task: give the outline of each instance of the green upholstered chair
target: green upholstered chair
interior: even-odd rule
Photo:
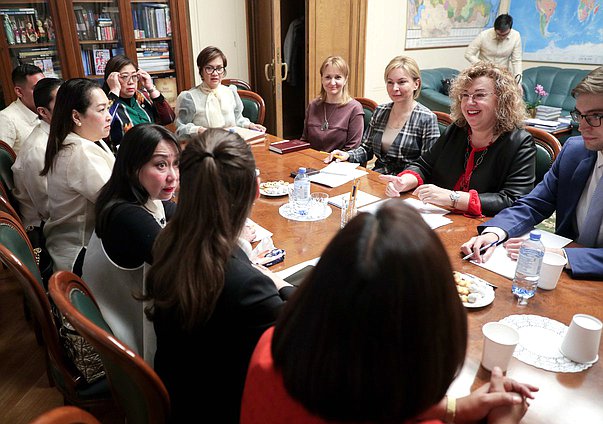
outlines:
[[[432,69],[426,69],[421,71],[421,90],[417,101],[433,111],[440,111],[450,113],[450,108],[451,100],[447,93],[445,93],[445,88],[442,81],[447,79],[452,80],[458,75],[459,71],[451,68],[436,68]]]
[[[34,325],[41,336],[46,349],[46,361],[49,383],[56,386],[63,396],[66,404],[71,404],[86,408],[91,407],[108,408],[114,405],[112,400],[109,386],[106,378],[102,378],[91,384],[86,383],[69,358],[60,341],[59,334],[52,311],[50,301],[43,286],[42,280],[30,242],[20,222],[4,212],[0,212],[0,259],[11,272],[22,289],[33,318]]]
[[[252,122],[260,125],[264,123],[265,115],[265,103],[262,97],[258,94],[252,91],[246,90],[238,90],[237,92],[242,100],[244,108],[242,114],[246,117]]]
[[[356,100],[362,105],[364,113],[364,129],[368,128],[370,121],[375,110],[378,106],[376,102],[368,98],[360,97],[355,97],[355,101]]]
[[[228,86],[232,85],[236,86],[238,90],[243,90],[252,91],[251,85],[247,82],[243,80],[231,78],[232,79],[222,79],[221,83],[224,85]]]
[[[446,129],[453,122],[451,117],[448,113],[439,111],[433,111],[437,118],[439,130],[441,135]]]
[[[526,126],[526,130],[532,134],[536,147],[536,161],[535,184],[538,184],[543,178],[546,173],[549,169],[559,153],[561,149],[561,144],[555,136],[537,128]]]
[[[137,354],[114,337],[89,289],[81,279],[74,274],[66,271],[59,271],[51,277],[49,285],[50,295],[59,309],[73,326],[94,348],[99,354],[105,368],[115,400],[120,404],[125,413],[127,424],[164,424],[169,416],[170,402],[168,393],[163,383],[153,369]]]

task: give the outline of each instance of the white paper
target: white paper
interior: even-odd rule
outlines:
[[[425,204],[419,200],[412,198],[408,198],[403,201],[416,208],[425,222],[433,229],[452,223],[452,220],[444,216],[446,214],[450,212],[448,210],[429,204]],[[383,204],[392,199],[385,199],[380,201],[379,201],[358,209],[359,212],[375,213]]]
[[[255,237],[252,241],[252,242],[256,242],[264,239],[272,237],[273,233],[262,227],[253,221],[251,219],[247,218],[246,225],[247,225],[255,229]]]
[[[298,271],[309,265],[315,266],[318,262],[320,258],[321,257],[317,257],[317,258],[312,259],[292,266],[283,270],[276,272],[275,274],[284,279],[288,277]]]
[[[368,172],[356,169],[359,165],[358,163],[340,162],[332,162],[324,168],[317,174],[309,176],[310,181],[312,182],[330,187],[337,187],[355,179],[368,174]]]
[[[381,198],[359,190],[357,193],[356,202],[356,207],[359,208],[375,202],[381,200]],[[340,208],[342,207],[342,201],[345,197],[349,199],[350,193],[346,193],[329,198],[328,203]]]
[[[503,276],[509,279],[513,279],[517,265],[517,261],[510,258],[507,254],[506,250],[503,245],[499,245],[495,249],[492,255],[488,261],[484,263],[478,263],[474,260],[470,261],[474,264]],[[552,248],[561,248],[569,244],[572,240],[556,234],[540,230],[541,234],[541,240],[545,247]],[[526,240],[529,236],[529,232],[520,237]]]

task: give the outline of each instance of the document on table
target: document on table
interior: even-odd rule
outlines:
[[[288,277],[298,271],[309,265],[314,266],[318,263],[320,257],[318,257],[292,266],[283,270],[276,272],[275,274],[284,279]]]
[[[446,209],[426,203],[414,198],[408,198],[403,201],[416,209],[417,209],[424,221],[433,229],[452,223],[452,220],[444,216],[450,212]],[[387,201],[392,199],[384,199],[384,200],[370,204],[359,209],[359,212],[365,212],[374,213]]]
[[[356,204],[357,208],[359,208],[378,201],[382,198],[370,194],[360,190],[357,193]],[[332,197],[328,201],[328,203],[340,208],[342,207],[342,200],[345,198],[349,199],[350,194],[349,192],[343,194]]]
[[[312,182],[330,187],[337,187],[355,179],[368,174],[368,172],[356,169],[359,165],[358,163],[342,162],[331,162],[331,163],[322,169],[321,169],[319,173],[309,176],[310,181]]]
[[[476,265],[489,270],[505,277],[509,279],[513,279],[516,269],[517,261],[510,258],[507,254],[505,247],[502,245],[498,245],[495,249],[492,255],[488,261],[484,263],[478,263],[472,260],[471,262]],[[569,244],[572,240],[559,235],[541,230],[541,240],[546,248],[561,248]],[[529,233],[525,233],[521,238],[527,239],[529,237]]]

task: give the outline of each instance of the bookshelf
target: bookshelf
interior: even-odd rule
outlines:
[[[5,30],[0,30],[0,55],[2,59],[2,77],[1,85],[5,105],[15,99],[10,75],[13,68],[21,61],[45,66],[44,71],[62,78],[87,77],[102,83],[104,76],[104,64],[116,54],[124,54],[136,62],[138,66],[151,74],[157,86],[172,104],[175,100],[178,92],[193,87],[194,75],[188,19],[188,0],[34,0],[30,1],[16,0],[0,0],[0,16]],[[42,30],[47,16],[54,36],[35,39],[30,27],[35,27],[38,20],[42,20]],[[25,43],[16,43],[16,34],[22,35],[21,25],[24,29]],[[12,30],[11,19],[14,15],[17,32]],[[9,23],[3,24],[7,16]],[[53,25],[58,21],[62,25]]]

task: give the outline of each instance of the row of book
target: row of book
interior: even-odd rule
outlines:
[[[102,7],[99,14],[92,8],[88,8],[82,5],[74,5],[74,11],[76,22],[77,37],[81,40],[91,40],[108,41],[117,39],[119,32],[119,11],[117,6],[110,6]]]
[[[134,29],[134,35],[136,39],[150,38],[171,37],[172,32],[169,6],[166,4],[142,4],[133,6],[132,13]]]
[[[88,49],[82,49],[81,52],[82,61],[84,68],[85,75],[92,76],[94,75],[99,76],[104,76],[105,67],[110,58],[119,54],[124,54],[124,49],[122,48],[106,49],[90,48]]]
[[[56,49],[40,48],[33,48],[26,50],[20,50],[17,55],[20,63],[28,63],[39,67],[43,72],[46,78],[47,77],[61,78],[60,69],[60,62]]]
[[[171,69],[172,63],[170,59],[169,46],[169,42],[156,42],[152,43],[146,43],[137,45],[137,59],[139,67],[147,71],[163,71]]]

